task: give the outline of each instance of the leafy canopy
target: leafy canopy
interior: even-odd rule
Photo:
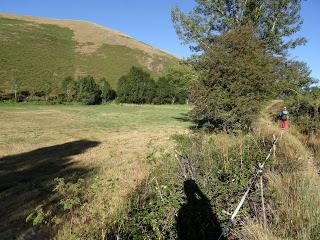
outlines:
[[[178,103],[182,104],[188,102],[189,84],[196,76],[196,73],[191,66],[180,64],[181,65],[174,66],[168,69],[164,74],[157,82],[157,87],[156,96],[153,102],[162,104],[167,103]]]
[[[246,129],[250,128],[252,121],[258,117],[261,107],[265,101],[279,94],[286,86],[285,79],[281,74],[281,63],[280,59],[274,57],[266,51],[266,47],[264,43],[256,38],[251,27],[240,27],[236,29],[216,37],[215,44],[211,46],[210,50],[201,55],[194,64],[197,68],[201,70],[201,75],[199,79],[193,82],[191,89],[191,99],[195,106],[191,114],[194,119],[200,124],[209,123],[215,128],[226,129]]]
[[[214,37],[234,29],[240,26],[249,25],[253,26],[254,33],[257,38],[266,42],[269,50],[277,54],[284,54],[288,48],[293,48],[306,42],[306,38],[293,38],[292,35],[299,31],[303,22],[300,15],[300,12],[302,0],[236,0],[232,1],[218,0],[196,0],[196,6],[189,14],[185,14],[178,6],[172,10],[172,17],[177,33],[184,42],[188,44],[196,44],[191,47],[195,50],[203,50],[206,44],[214,41]]]

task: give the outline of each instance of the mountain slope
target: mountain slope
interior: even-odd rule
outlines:
[[[65,20],[49,19],[0,13],[0,86],[5,90],[9,91],[12,87],[10,81],[13,77],[19,79],[22,83],[21,88],[32,90],[41,88],[44,82],[51,81],[55,87],[58,87],[62,79],[67,76],[78,76],[90,74],[97,78],[106,77],[115,88],[119,77],[126,73],[133,65],[142,67],[151,72],[153,76],[157,76],[168,66],[177,62],[178,58],[170,54],[138,41],[124,34],[93,23],[75,20]]]

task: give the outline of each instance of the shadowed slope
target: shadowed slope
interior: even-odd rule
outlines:
[[[77,166],[72,160],[72,156],[80,154],[91,148],[98,146],[100,142],[85,140],[80,140],[38,149],[29,152],[3,157],[0,160],[0,239],[14,239],[18,238],[27,239],[44,238],[46,233],[33,230],[31,225],[26,223],[26,218],[35,207],[41,204],[46,205],[53,201],[58,201],[52,193],[53,181],[56,177],[62,177],[69,181],[75,181],[80,177],[84,177],[93,169]]]

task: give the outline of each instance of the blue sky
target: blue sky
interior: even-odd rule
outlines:
[[[52,1],[36,0],[0,0],[0,12],[12,13],[46,17],[52,18],[77,19],[92,21],[123,32],[137,39],[182,57],[186,57],[191,54],[187,46],[182,45],[176,35],[170,19],[170,10],[173,6],[178,5],[185,11],[191,10],[194,4],[192,0],[130,0],[56,0]],[[290,51],[291,58],[294,58],[305,61],[311,67],[313,76],[320,79],[320,61],[317,59],[320,52],[320,27],[316,24],[320,24],[320,0],[309,0],[303,3],[302,15],[304,19],[304,24],[301,31],[298,35],[307,37],[308,41],[307,46],[301,46],[294,50]]]

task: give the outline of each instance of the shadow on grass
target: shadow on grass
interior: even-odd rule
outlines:
[[[188,122],[193,123],[192,119],[190,117],[187,113],[180,113],[180,116],[178,117],[173,117],[174,119],[182,122]]]
[[[213,126],[206,120],[199,120],[197,121],[191,118],[189,114],[185,113],[181,113],[179,117],[173,117],[174,119],[179,121],[182,122],[186,122],[190,123],[189,127],[188,127],[191,131],[196,132],[202,131],[204,130],[207,132],[212,132],[218,128]]]
[[[229,128],[230,129],[225,128],[223,120],[219,119],[212,120],[204,118],[202,119],[192,119],[189,114],[183,113],[181,113],[179,117],[172,117],[175,119],[182,122],[189,122],[190,124],[189,129],[194,132],[205,132],[209,133],[225,131],[232,132],[239,132],[238,130]]]
[[[26,218],[38,205],[42,204],[47,205],[57,200],[52,192],[53,186],[53,180],[57,177],[65,178],[66,181],[76,181],[79,177],[84,178],[94,169],[76,166],[71,157],[80,154],[91,148],[98,146],[100,142],[85,140],[80,140],[38,149],[28,152],[4,157],[0,158],[0,239],[47,239],[49,231],[44,231],[40,229],[33,228],[31,223],[26,223]]]
[[[219,220],[217,216],[213,211],[210,201],[200,189],[194,180],[189,179],[184,182],[184,190],[186,197],[187,201],[179,210],[178,215],[176,220],[178,237],[179,240],[218,240],[222,232]]]

